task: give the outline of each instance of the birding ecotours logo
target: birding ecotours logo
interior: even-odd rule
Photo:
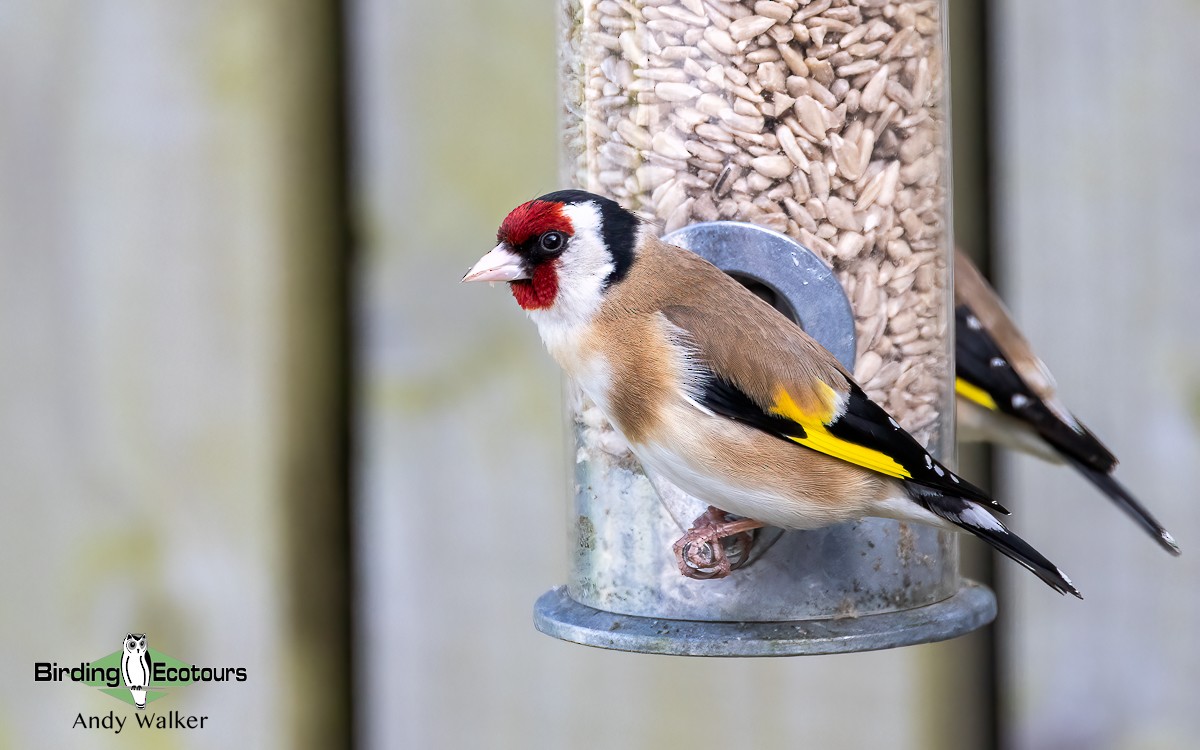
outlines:
[[[172,688],[198,681],[192,674],[194,667],[180,660],[148,647],[146,633],[135,633],[124,636],[120,649],[93,661],[64,667],[57,662],[35,662],[35,682],[56,682],[73,681],[93,687],[138,709],[144,709],[146,704],[166,697]]]
[[[34,662],[35,682],[76,682],[92,687],[137,709],[137,726],[141,728],[203,728],[208,717],[187,716],[171,710],[167,715],[143,714],[148,704],[166,697],[179,687],[201,682],[244,682],[247,678],[246,667],[201,667],[187,663],[149,647],[146,633],[127,633],[122,640],[120,649],[95,660],[65,666],[55,661]],[[72,727],[114,729],[118,734],[127,721],[110,710],[107,716],[85,716],[80,713]]]

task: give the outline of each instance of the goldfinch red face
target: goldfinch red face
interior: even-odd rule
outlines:
[[[498,245],[468,275],[464,280],[507,280],[514,297],[524,310],[540,310],[552,307],[558,295],[560,258],[575,231],[573,223],[564,211],[564,203],[538,199],[519,206],[508,215],[497,232]]]
[[[559,191],[525,203],[512,210],[502,223],[497,233],[498,244],[467,273],[463,281],[505,281],[520,306],[541,322],[572,325],[589,319],[601,305],[604,290],[624,276],[632,260],[639,224],[636,218],[613,202],[581,191]]]

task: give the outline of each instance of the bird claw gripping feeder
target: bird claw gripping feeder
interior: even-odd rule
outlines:
[[[936,457],[950,458],[953,436],[952,318],[943,1],[853,0],[644,0],[562,0],[562,69],[567,181],[652,216],[666,228],[668,241],[692,250],[738,278],[789,316],[854,372],[857,381]],[[574,390],[567,395],[575,462],[568,584],[543,594],[535,608],[535,625],[544,632],[577,643],[640,652],[721,656],[813,654],[878,649],[951,638],[984,625],[996,615],[990,590],[959,578],[956,534],[920,525],[873,518],[814,531],[760,529],[724,539],[720,551],[699,543],[676,545],[708,506],[659,478],[648,476],[595,406]]]

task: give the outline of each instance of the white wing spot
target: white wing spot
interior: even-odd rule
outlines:
[[[952,482],[956,483],[960,482],[959,478],[955,475],[954,474],[950,474],[950,478]]]
[[[1012,407],[1018,409],[1022,408],[1029,404],[1030,400],[1029,398],[1021,394],[1014,394],[1011,399]]]
[[[975,330],[980,330],[982,327],[981,323],[978,318],[973,315],[968,315],[966,319],[967,324],[970,329]]]
[[[939,477],[944,477],[945,473],[941,466],[936,466],[936,465],[932,468]]]
[[[892,427],[896,429],[900,429],[900,426],[895,419],[889,416],[888,420]]]
[[[924,458],[926,467],[928,469],[932,468],[932,460],[930,454],[925,454]]]
[[[1006,366],[1007,362],[1003,358],[999,357],[995,357],[990,360],[990,365],[994,368],[998,368]]]

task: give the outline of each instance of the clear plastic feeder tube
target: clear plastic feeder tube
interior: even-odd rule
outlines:
[[[943,461],[953,459],[952,296],[944,1],[940,0],[746,0],[561,0],[560,52],[565,183],[610,197],[660,224],[663,234],[700,222],[735,220],[767,227],[796,240],[830,268],[851,303],[856,340],[855,377],[868,393]],[[575,603],[616,615],[696,621],[758,622],[859,619],[954,601],[961,592],[956,535],[917,525],[874,519],[813,532],[786,532],[752,565],[716,582],[684,579],[679,573],[670,546],[707,504],[666,486],[655,489],[595,407],[573,392],[568,399],[575,459],[572,568],[565,593]]]

